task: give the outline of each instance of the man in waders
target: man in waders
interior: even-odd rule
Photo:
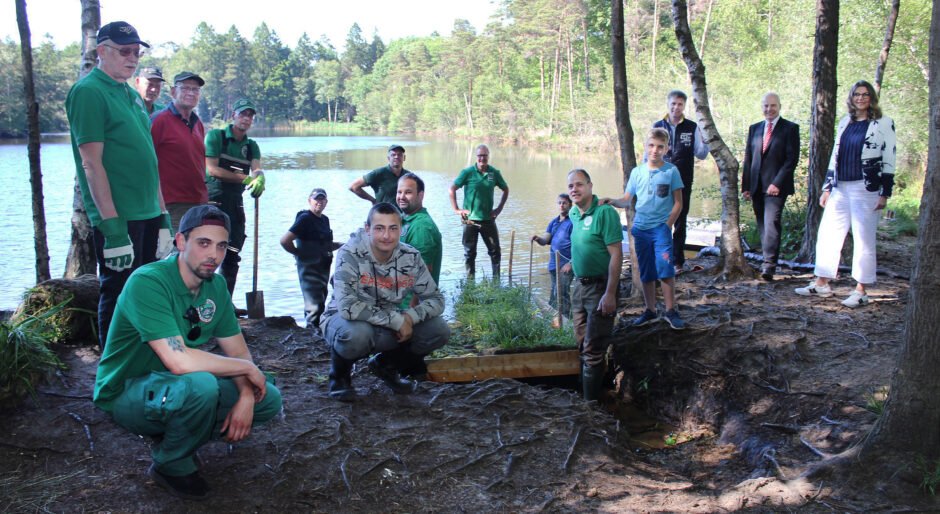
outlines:
[[[388,150],[388,165],[376,169],[357,179],[350,185],[349,190],[361,198],[369,201],[373,204],[384,202],[395,204],[396,199],[396,193],[398,181],[401,176],[410,172],[402,167],[405,160],[405,150],[403,146],[393,143]],[[374,197],[365,190],[365,186],[371,187],[375,193]]]
[[[622,227],[619,216],[614,208],[608,205],[600,205],[598,197],[593,194],[593,185],[587,172],[581,168],[568,173],[568,193],[574,205],[569,214],[572,223],[571,242],[571,263],[575,278],[575,286],[571,296],[572,319],[583,365],[582,370],[583,397],[585,401],[598,400],[605,371],[605,353],[610,342],[616,312],[622,261]]]
[[[128,281],[118,300],[108,341],[98,366],[93,399],[96,406],[111,414],[117,424],[135,434],[153,436],[156,441],[151,450],[153,462],[148,473],[154,481],[179,497],[198,500],[207,498],[211,489],[199,473],[194,458],[196,450],[211,439],[222,439],[231,444],[247,437],[252,428],[273,418],[282,409],[281,393],[253,361],[237,322],[225,284],[215,271],[226,252],[230,222],[228,216],[215,207],[206,205],[190,209],[182,218],[175,242],[179,253],[173,257],[143,266]],[[224,356],[199,349],[211,339],[215,339]]]
[[[265,188],[265,177],[260,164],[260,149],[255,141],[247,137],[247,133],[251,126],[256,112],[255,106],[247,99],[240,99],[233,104],[232,122],[226,129],[216,129],[208,132],[205,137],[206,155],[206,180],[210,202],[216,205],[230,217],[232,229],[230,233],[229,248],[221,267],[221,273],[225,278],[230,293],[234,292],[239,265],[241,259],[239,254],[246,240],[246,225],[243,201],[243,193],[246,188],[250,190],[252,197],[257,198],[262,194]]]

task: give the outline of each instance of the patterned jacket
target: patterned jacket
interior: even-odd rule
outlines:
[[[883,115],[879,120],[870,120],[861,155],[862,172],[867,191],[873,192],[880,191],[880,196],[890,197],[894,183],[894,174],[896,158],[896,137],[894,121],[890,118]],[[851,116],[847,114],[839,123],[834,143],[834,147],[823,187],[823,191],[830,191],[837,183],[837,164],[842,135],[851,120]]]
[[[380,265],[373,255],[369,241],[363,229],[358,229],[337,252],[333,293],[325,314],[328,317],[338,313],[343,319],[365,321],[373,325],[399,330],[405,320],[403,316],[406,312],[416,324],[441,314],[444,307],[444,300],[417,249],[401,242],[386,263]],[[398,307],[412,293],[419,298],[419,302],[414,308],[402,309]]]

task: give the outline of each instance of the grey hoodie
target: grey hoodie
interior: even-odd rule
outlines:
[[[329,317],[338,313],[342,318],[353,321],[365,321],[373,325],[398,331],[404,322],[403,314],[407,313],[416,324],[441,314],[444,307],[444,299],[416,248],[401,242],[386,263],[380,265],[373,255],[369,240],[362,228],[349,236],[348,241],[338,250],[334,276],[334,289],[324,316]],[[403,310],[398,307],[413,292],[420,300],[415,307]]]

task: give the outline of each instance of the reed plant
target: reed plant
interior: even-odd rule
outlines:
[[[569,348],[575,345],[573,330],[569,324],[559,328],[553,328],[551,316],[541,313],[536,305],[530,299],[526,287],[502,285],[495,281],[483,280],[479,282],[471,281],[462,281],[453,297],[456,322],[449,343],[435,353],[434,357],[439,357],[469,354],[483,354],[555,348]]]

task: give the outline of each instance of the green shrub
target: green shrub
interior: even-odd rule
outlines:
[[[485,280],[480,282],[462,281],[453,299],[456,324],[448,344],[436,352],[432,357],[440,357],[471,353],[477,354],[498,351],[509,351],[541,347],[574,347],[573,329],[569,326],[558,329],[552,327],[552,319],[542,315],[534,303],[529,299],[527,290],[521,286],[503,286],[493,281]]]
[[[790,260],[795,258],[799,251],[805,234],[806,210],[798,205],[792,206],[788,203],[784,208],[781,218],[781,225],[780,258]],[[744,239],[751,248],[757,248],[761,246],[758,228],[753,217],[752,208],[747,204],[750,216],[742,216],[743,224]]]
[[[932,467],[922,456],[920,456],[916,465],[917,470],[922,474],[922,481],[920,485],[921,489],[932,496],[936,496],[936,490],[940,485],[940,460],[939,458]]]
[[[64,367],[57,357],[48,347],[55,335],[55,329],[49,320],[65,306],[64,302],[37,316],[22,314],[8,321],[0,322],[0,410],[17,405],[23,396],[29,393],[35,395],[34,384],[55,369]]]

